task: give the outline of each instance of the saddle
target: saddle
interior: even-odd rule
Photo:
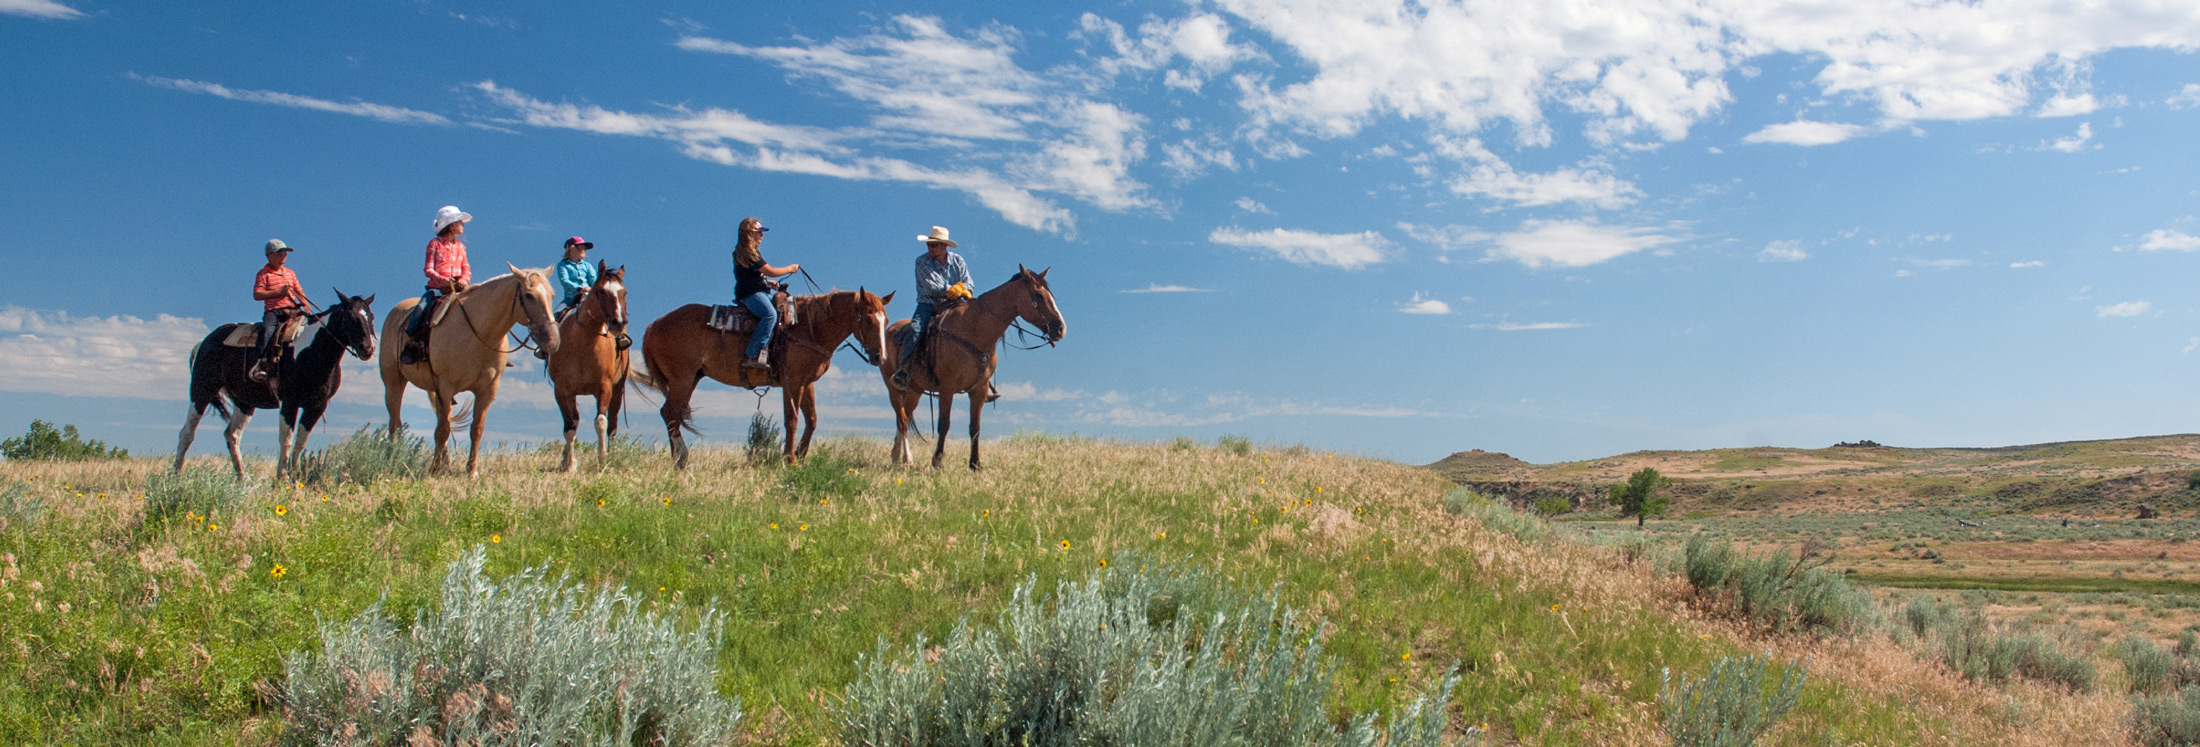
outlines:
[[[718,332],[746,335],[754,331],[758,321],[756,315],[739,304],[713,305],[705,326]],[[784,292],[774,293],[773,302],[779,314],[778,332],[782,332],[797,323],[796,309],[791,296]],[[781,336],[775,332],[775,338]]]
[[[258,323],[241,323],[236,325],[222,341],[222,345],[226,347],[252,349],[258,346]],[[297,339],[306,322],[306,317],[302,314],[293,314],[276,330],[276,341],[272,348],[278,349],[291,344]]]

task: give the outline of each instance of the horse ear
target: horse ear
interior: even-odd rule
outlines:
[[[882,306],[889,304],[898,291],[890,292],[879,299]]]
[[[340,300],[351,298],[348,294],[343,293],[340,289],[332,285],[332,289],[335,293],[337,298]]]
[[[599,258],[599,274],[608,273],[608,267],[605,261]]]
[[[511,273],[516,276],[523,274],[521,270],[507,261],[507,266]]]
[[[1041,279],[1045,279],[1047,275],[1052,269],[1049,267],[1039,272],[1038,275]]]
[[[1019,275],[1029,274],[1028,269],[1019,262]]]
[[[366,304],[370,306],[373,302],[375,298],[376,294],[370,294],[370,295],[361,300]]]

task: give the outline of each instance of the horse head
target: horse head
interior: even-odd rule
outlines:
[[[371,360],[376,343],[374,328],[374,317],[371,307],[375,296],[358,297],[350,296],[331,286],[341,302],[323,312],[324,329],[331,334],[361,361]]]
[[[606,329],[613,337],[624,337],[628,324],[626,289],[623,282],[624,266],[614,269],[599,259],[598,277],[589,295],[598,301],[599,310],[605,321]]]
[[[880,364],[885,346],[885,332],[889,323],[886,307],[896,293],[892,292],[883,297],[870,294],[860,285],[855,295],[858,340],[865,354],[874,365]]]
[[[1009,282],[1024,282],[1029,292],[1017,302],[1017,315],[1037,326],[1050,344],[1061,341],[1066,333],[1066,322],[1057,307],[1046,278],[1050,268],[1035,273],[1019,264],[1018,274]]]
[[[511,264],[506,264],[518,286],[515,292],[515,302],[522,310],[531,338],[538,347],[537,358],[546,358],[557,350],[560,342],[553,312],[554,292],[543,273],[534,271],[524,271]]]

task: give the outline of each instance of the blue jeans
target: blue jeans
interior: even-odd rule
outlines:
[[[419,340],[424,330],[431,321],[428,313],[433,307],[434,302],[442,296],[442,291],[431,287],[424,290],[417,307],[417,312],[407,330],[407,335],[415,341]]]
[[[739,299],[738,303],[748,310],[758,318],[757,328],[752,332],[746,353],[746,358],[757,359],[766,348],[776,329],[778,315],[769,292],[759,292]]]
[[[914,310],[909,326],[913,335],[921,337],[925,328],[934,316],[935,312],[933,304],[928,301],[919,301]]]

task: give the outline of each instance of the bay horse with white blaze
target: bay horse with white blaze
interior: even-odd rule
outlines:
[[[599,260],[598,278],[559,325],[560,346],[548,359],[548,372],[563,420],[564,448],[561,471],[572,472],[577,468],[574,456],[579,419],[578,398],[585,395],[595,398],[597,412],[594,421],[599,463],[606,455],[608,438],[615,433],[630,370],[627,308],[623,266],[613,270]]]
[[[308,341],[294,351],[271,349],[269,355],[281,355],[275,375],[264,382],[252,382],[248,374],[251,349],[231,347],[223,343],[240,324],[226,324],[215,329],[194,348],[191,357],[190,408],[179,438],[173,470],[180,471],[205,409],[211,404],[227,423],[224,435],[234,472],[242,478],[241,435],[255,409],[280,409],[281,422],[276,469],[280,478],[304,450],[309,435],[340,386],[342,356],[347,350],[361,360],[371,359],[375,346],[371,305],[375,297],[350,297],[336,290],[340,302],[326,311],[308,317],[309,328],[299,336]],[[225,395],[234,412],[222,401]]]
[[[385,321],[380,369],[393,439],[403,428],[401,409],[407,384],[426,390],[437,421],[433,470],[443,471],[449,464],[448,442],[453,426],[452,412],[456,395],[470,392],[473,401],[458,417],[471,422],[467,476],[476,476],[486,413],[493,401],[510,352],[502,346],[511,327],[524,324],[543,355],[555,353],[559,345],[558,329],[552,324],[552,288],[542,268],[525,270],[506,264],[511,273],[483,281],[451,296],[440,323],[433,324],[426,358],[411,365],[402,364],[399,353],[409,340],[404,324],[419,298],[409,298],[396,304]]]
[[[712,308],[704,304],[687,304],[648,324],[642,342],[644,367],[634,371],[633,382],[662,394],[664,403],[661,409],[676,467],[685,468],[688,454],[682,430],[692,430],[690,400],[695,389],[705,377],[749,389],[776,385],[781,387],[785,432],[783,455],[789,465],[806,456],[816,425],[815,383],[829,370],[834,351],[852,335],[870,360],[878,361],[884,345],[887,306],[894,294],[880,297],[860,289],[794,297],[797,322],[781,332],[785,337],[783,352],[774,352],[772,370],[742,368],[747,338],[707,327]],[[798,412],[805,421],[799,446],[794,434]]]
[[[941,467],[951,418],[953,394],[967,394],[972,409],[969,418],[970,450],[969,469],[981,469],[980,431],[981,413],[997,362],[993,350],[1017,317],[1034,324],[1050,345],[1061,340],[1067,331],[1046,279],[1048,269],[1034,273],[1020,265],[1017,274],[1009,281],[961,305],[939,311],[932,320],[925,349],[911,364],[910,389],[896,389],[892,382],[900,360],[901,332],[910,320],[896,321],[888,331],[888,355],[880,361],[896,420],[896,435],[891,454],[895,463],[908,464],[912,461],[907,437],[917,405],[925,392],[938,393],[939,409],[932,468]]]

